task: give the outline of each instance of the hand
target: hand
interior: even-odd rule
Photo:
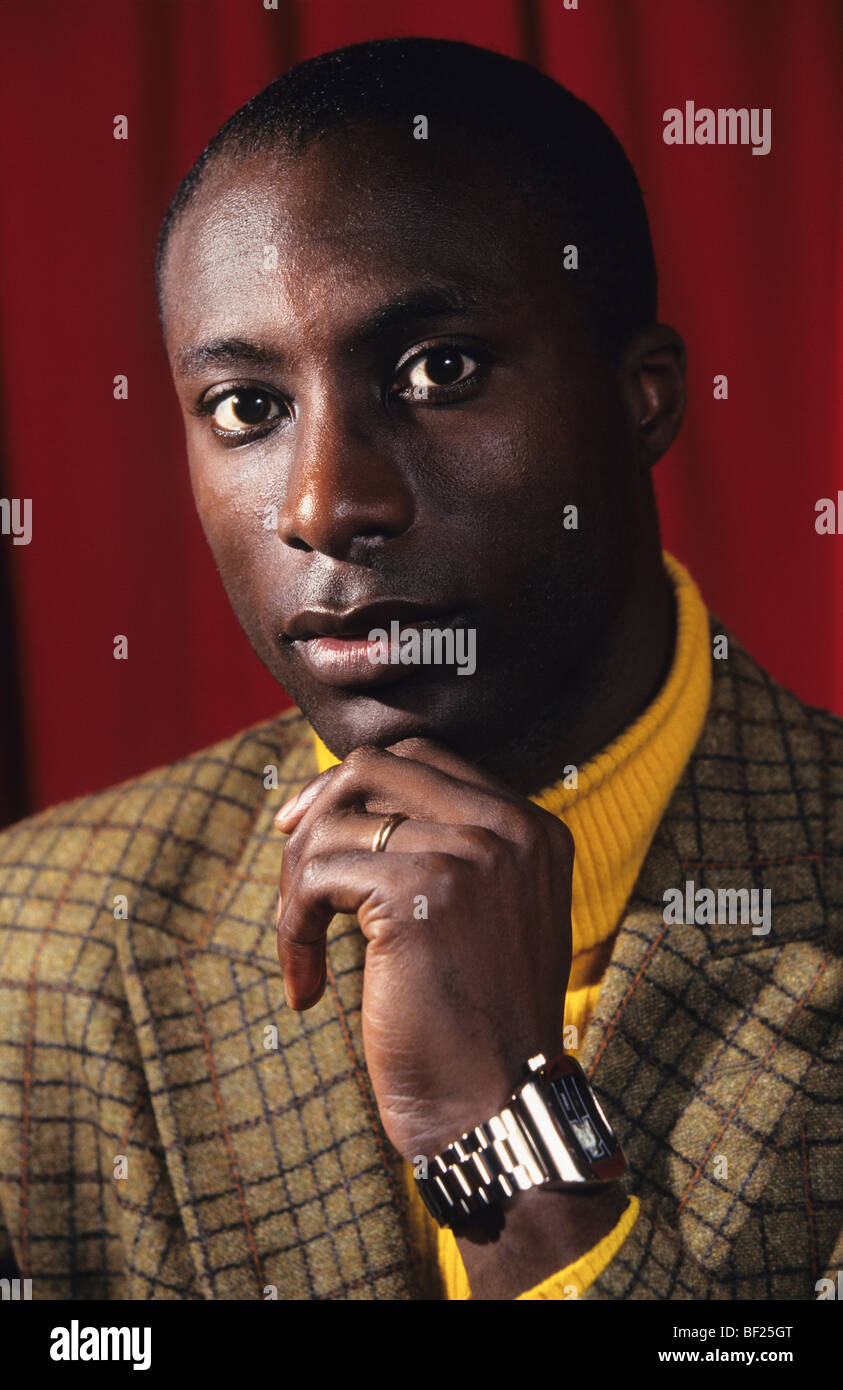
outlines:
[[[571,963],[571,887],[574,849],[572,836],[562,822],[437,742],[411,738],[384,750],[364,746],[312,781],[276,815],[276,825],[290,835],[284,853],[277,923],[279,955],[289,1006],[302,1010],[316,1005],[326,986],[326,931],[335,912],[355,913],[367,941],[362,1008],[362,1033],[367,1064],[384,1129],[403,1157],[429,1156],[500,1108],[521,1076],[521,1063],[539,1051],[551,1058],[560,1050],[565,992]],[[398,810],[410,818],[396,826],[384,852],[372,853],[372,839],[385,814]]]

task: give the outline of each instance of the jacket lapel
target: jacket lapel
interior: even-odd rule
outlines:
[[[206,1299],[412,1298],[416,1276],[406,1241],[400,1159],[383,1136],[358,1037],[365,943],[354,918],[335,917],[329,936],[329,987],[321,1003],[303,1015],[286,1008],[275,946],[274,923],[283,839],[271,824],[276,807],[317,771],[305,721],[288,717],[230,741],[225,750],[178,765],[173,777],[144,814],[143,825],[156,830],[167,853],[134,905],[118,941],[120,958],[166,1165],[201,1291]],[[284,785],[264,787],[268,768],[283,769]]]
[[[797,770],[821,759],[800,704],[766,675],[729,635],[730,659],[715,663],[712,699],[703,732],[658,830],[626,912],[579,1057],[616,1128],[630,1164],[629,1190],[655,1199],[665,1219],[682,1227],[682,1240],[692,1256],[712,1270],[722,1267],[768,1180],[781,1127],[796,1124],[797,1096],[817,1046],[806,1034],[806,1002],[821,1003],[827,958],[810,940],[822,931],[821,902],[815,877],[821,849],[819,793],[805,770],[803,787]],[[753,934],[751,924],[664,923],[666,890],[702,889],[771,889],[773,914],[769,935]],[[713,618],[711,631],[725,631]]]

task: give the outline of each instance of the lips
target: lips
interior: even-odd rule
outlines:
[[[408,677],[417,667],[383,662],[373,658],[379,642],[369,639],[369,632],[380,629],[390,633],[392,622],[398,622],[400,633],[410,628],[448,627],[456,624],[457,610],[434,607],[404,600],[383,600],[340,612],[328,610],[302,610],[288,623],[284,635],[292,644],[304,663],[320,683],[340,687],[372,686],[390,684]]]
[[[385,599],[340,611],[325,609],[303,610],[293,616],[284,629],[284,634],[288,639],[307,641],[315,637],[332,636],[347,638],[365,636],[374,628],[388,628],[391,621],[396,620],[403,626],[417,626],[420,622],[433,621],[454,611],[453,606],[440,606],[400,599]]]

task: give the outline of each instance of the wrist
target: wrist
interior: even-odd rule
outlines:
[[[445,1101],[421,1109],[417,1106],[414,1113],[413,1137],[398,1146],[403,1157],[412,1164],[422,1157],[429,1161],[446,1149],[454,1140],[501,1109],[511,1096],[518,1077],[518,1066],[507,1072],[501,1071],[476,1075],[476,1085],[466,1089],[466,1095],[452,1095]]]
[[[598,1188],[565,1191],[536,1188],[523,1193],[499,1213],[500,1226],[496,1233],[486,1229],[476,1220],[453,1229],[467,1275],[473,1299],[514,1299],[570,1265],[591,1250],[614,1229],[628,1205],[628,1198],[618,1183],[614,1182]]]

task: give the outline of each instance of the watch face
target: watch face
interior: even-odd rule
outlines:
[[[572,1072],[549,1079],[549,1084],[563,1114],[582,1150],[592,1162],[611,1156],[615,1146],[609,1147],[605,1133],[601,1133],[600,1120],[586,1094],[578,1083],[578,1078]]]

